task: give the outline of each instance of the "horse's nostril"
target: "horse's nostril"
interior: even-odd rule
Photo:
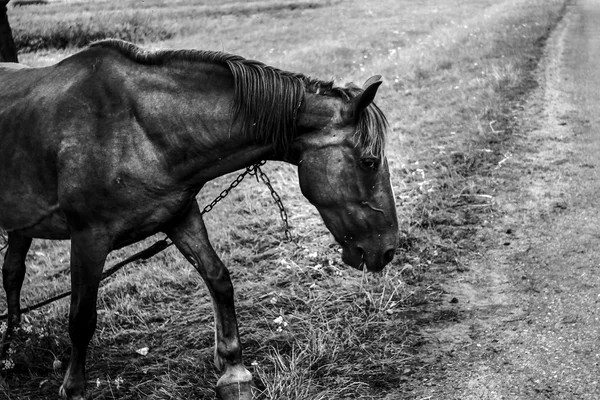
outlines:
[[[390,249],[384,253],[383,260],[384,258],[384,263],[387,264],[390,262],[391,262],[395,255],[395,249]]]
[[[360,245],[356,245],[356,249],[357,249],[362,258],[364,258],[365,252],[364,248]]]

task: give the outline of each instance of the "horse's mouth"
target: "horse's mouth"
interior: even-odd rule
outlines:
[[[343,246],[342,257],[342,261],[354,268],[361,271],[366,267],[367,270],[371,272],[379,272],[394,258],[395,249],[390,249],[382,254],[375,252],[371,252],[358,245],[345,244]]]
[[[342,260],[347,264],[352,267],[358,270],[362,271],[366,268],[369,272],[380,272],[385,266],[385,264],[372,262],[368,256],[365,250],[358,246],[343,246],[342,256]]]
[[[358,270],[362,270],[364,261],[363,260],[363,251],[357,248],[356,250],[349,248],[351,247],[347,245],[343,246],[342,255],[342,261],[348,265]]]

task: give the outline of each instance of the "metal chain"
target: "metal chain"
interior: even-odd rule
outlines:
[[[273,187],[268,176],[264,173],[260,167],[262,164],[258,164],[254,166],[254,172],[253,174],[257,176],[257,181],[259,177],[268,188],[272,197],[279,209],[280,215],[284,228],[285,237],[287,241],[292,241],[292,235],[290,229],[288,217],[287,212],[280,197]]]
[[[233,189],[239,185],[246,175],[257,176],[257,182],[259,178],[268,188],[272,197],[279,208],[280,216],[284,226],[284,232],[286,240],[292,241],[292,237],[287,212],[280,197],[273,187],[268,176],[264,173],[260,167],[266,164],[266,160],[259,161],[260,162],[248,167],[231,183],[229,187],[223,190],[211,203],[204,207],[201,213],[202,215],[211,211],[217,203],[224,199],[230,192]]]
[[[229,187],[225,189],[209,204],[201,211],[201,215],[207,213],[211,211],[217,203],[224,199],[230,192],[233,189],[239,185],[247,174],[254,175],[256,170],[266,163],[266,160],[259,161],[260,162],[246,168],[246,170],[239,175],[230,185]]]

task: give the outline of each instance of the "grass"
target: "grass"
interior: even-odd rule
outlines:
[[[508,155],[515,122],[515,108],[535,83],[531,78],[545,38],[563,12],[563,0],[437,0],[297,1],[227,2],[207,1],[195,8],[189,0],[170,2],[168,8],[153,0],[131,10],[131,2],[90,2],[60,3],[9,10],[14,31],[45,38],[78,20],[86,34],[102,27],[112,34],[131,17],[139,18],[137,32],[165,29],[170,34],[163,37],[143,33],[133,39],[153,47],[225,49],[278,67],[344,83],[351,80],[361,84],[371,75],[382,74],[385,80],[376,100],[392,124],[388,153],[401,223],[402,249],[382,276],[366,276],[341,264],[338,250],[316,212],[301,195],[293,167],[271,162],[264,167],[287,207],[296,243],[284,242],[278,213],[266,187],[249,178],[205,217],[213,244],[232,273],[246,364],[252,372],[258,399],[410,399],[410,389],[427,379],[427,362],[419,357],[419,326],[435,319],[458,318],[454,313],[433,312],[443,295],[439,282],[461,271],[463,259],[478,250],[480,227],[495,222],[494,196],[501,189],[501,165]],[[93,398],[146,399],[213,398],[217,374],[212,364],[212,314],[209,296],[199,276],[174,249],[169,249],[150,260],[126,267],[101,288],[98,328],[88,356],[88,380]],[[0,372],[0,393],[8,399],[44,399],[58,390],[68,358],[67,300],[29,314],[12,358],[15,366]],[[35,241],[28,258],[28,273],[23,293],[24,306],[68,288],[68,242]],[[40,51],[20,53],[22,62],[41,66],[74,52],[81,43],[70,39],[61,51],[48,44]],[[197,200],[206,205],[235,177],[231,175],[209,182]],[[111,254],[111,262],[142,247],[137,245]]]
[[[231,0],[222,2],[185,0],[166,3],[158,0],[144,1],[141,8],[138,1],[129,0],[116,2],[87,2],[65,3],[59,2],[41,6],[21,7],[13,8],[10,14],[11,22],[14,26],[13,32],[16,46],[22,52],[32,52],[51,49],[62,49],[70,47],[82,47],[94,41],[106,38],[116,38],[139,43],[154,42],[203,30],[203,25],[197,21],[212,18],[233,15],[245,17],[251,17],[257,14],[268,14],[277,13],[283,10],[298,10],[321,7],[330,4],[330,0],[278,0],[235,2]]]

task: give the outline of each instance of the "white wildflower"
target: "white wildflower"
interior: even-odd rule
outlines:
[[[143,347],[136,350],[136,353],[142,356],[146,356],[147,355],[149,351],[149,347]]]
[[[114,380],[114,384],[115,384],[117,389],[120,389],[120,385],[124,383],[123,377],[119,376]]]
[[[284,328],[288,326],[288,323],[284,320],[283,316],[279,316],[273,320],[274,323],[278,325],[278,326],[276,329],[277,332],[282,332]]]
[[[15,367],[14,361],[10,358],[6,358],[8,359],[1,360],[0,363],[0,369],[3,370],[9,370]]]
[[[42,339],[46,337],[47,335],[47,334],[44,328],[42,326],[39,330],[38,335],[39,339]]]

